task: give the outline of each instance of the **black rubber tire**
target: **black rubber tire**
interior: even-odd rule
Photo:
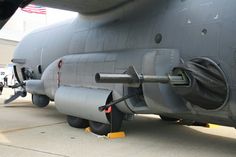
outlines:
[[[123,113],[118,110],[114,105],[112,108],[112,113],[107,114],[107,117],[110,123],[111,124],[106,124],[98,122],[93,121],[89,121],[89,125],[92,132],[99,135],[106,135],[111,132],[116,132],[120,131],[123,119]]]
[[[49,103],[50,101],[48,97],[44,95],[40,95],[32,94],[32,100],[33,104],[40,108],[46,107]]]
[[[85,128],[89,126],[89,124],[88,120],[83,119],[78,117],[67,115],[67,120],[68,124],[72,127],[79,128]]]
[[[159,115],[162,120],[164,121],[175,122],[179,120],[179,119],[165,116],[161,115]]]

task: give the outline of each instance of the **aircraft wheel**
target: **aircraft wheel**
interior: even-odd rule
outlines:
[[[107,114],[107,117],[110,123],[111,124],[106,124],[98,122],[93,121],[89,121],[89,125],[91,129],[91,131],[95,133],[96,134],[102,135],[106,135],[111,132],[116,132],[120,131],[121,126],[123,119],[123,113],[118,110],[114,105],[112,108],[112,112]]]
[[[47,106],[48,105],[50,100],[49,99],[47,96],[43,95],[32,94],[32,100],[33,104],[37,106],[38,107],[42,108]]]
[[[179,120],[179,119],[165,116],[159,115],[161,119],[161,120],[166,121],[175,122]]]
[[[85,128],[89,126],[89,124],[88,120],[83,119],[81,118],[68,115],[67,116],[67,121],[70,126],[77,128]]]

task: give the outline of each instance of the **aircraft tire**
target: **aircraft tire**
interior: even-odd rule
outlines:
[[[32,94],[32,100],[33,104],[37,106],[38,107],[42,108],[47,106],[48,105],[50,100],[49,99],[47,96],[43,95]]]
[[[178,121],[179,119],[165,116],[161,115],[159,115],[161,119],[161,120],[165,121],[174,122]]]
[[[123,113],[118,110],[114,105],[112,108],[112,112],[108,114],[107,115],[108,121],[109,119],[110,124],[106,124],[98,122],[93,121],[89,121],[89,125],[91,129],[92,132],[99,135],[106,135],[111,132],[116,132],[120,131],[121,125],[122,125],[123,117]]]
[[[68,115],[67,116],[67,120],[68,124],[72,127],[79,128],[85,128],[89,126],[89,124],[88,120],[83,119],[81,118]]]

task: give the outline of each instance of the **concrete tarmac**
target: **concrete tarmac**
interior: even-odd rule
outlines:
[[[135,116],[134,121],[124,122],[122,129],[126,132],[127,138],[109,140],[103,137],[98,137],[91,133],[87,133],[82,129],[76,129],[68,126],[65,120],[66,116],[57,112],[53,103],[45,108],[38,108],[32,105],[30,99],[30,95],[26,98],[21,98],[12,103],[7,105],[3,105],[3,101],[8,97],[11,92],[9,89],[4,89],[3,95],[0,95],[0,157],[159,157],[165,156],[168,157],[223,157],[236,157],[236,130],[233,128],[219,126],[215,128],[191,127],[161,121],[158,116],[148,115],[140,116]]]

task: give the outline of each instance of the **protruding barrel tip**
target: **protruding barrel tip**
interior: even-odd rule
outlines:
[[[101,78],[99,73],[96,73],[95,76],[95,80],[96,82],[100,82],[100,78]]]

